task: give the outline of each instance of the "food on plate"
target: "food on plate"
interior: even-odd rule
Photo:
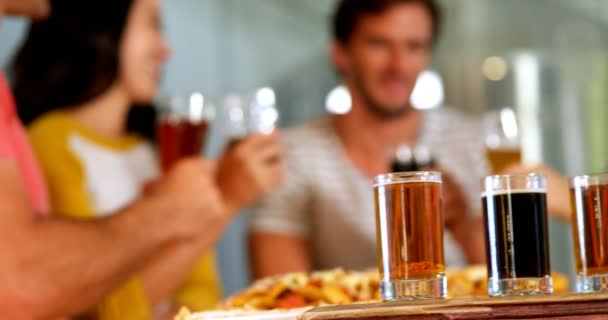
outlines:
[[[311,306],[347,304],[358,302],[374,301],[379,299],[379,276],[377,272],[357,272],[340,269],[315,272],[309,274],[303,273],[293,273],[275,277],[263,279],[256,282],[248,289],[228,299],[220,308],[225,309],[266,310],[277,309],[290,309]]]
[[[248,317],[255,318],[262,314],[266,318],[280,317],[287,316],[289,312],[302,312],[311,307],[326,305],[338,305],[379,301],[380,276],[377,270],[360,272],[350,271],[342,269],[336,269],[309,273],[294,273],[258,280],[247,289],[228,299],[220,305],[218,311],[200,313],[191,315],[183,309],[176,319],[181,320],[202,320]],[[446,273],[448,284],[448,298],[487,297],[487,275],[486,266],[478,265],[464,268],[447,268]],[[552,273],[555,294],[566,293],[568,289],[568,279],[564,274]]]
[[[446,269],[446,274],[448,281],[448,298],[484,297],[487,297],[487,269],[485,265],[476,265],[460,269],[450,268]],[[554,271],[552,274],[554,293],[559,294],[568,293],[569,281],[566,275],[555,272]]]

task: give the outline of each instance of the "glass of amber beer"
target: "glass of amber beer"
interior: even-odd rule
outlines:
[[[175,94],[168,97],[164,100],[159,109],[159,115],[157,127],[157,136],[159,151],[160,163],[163,171],[169,170],[172,165],[180,159],[186,157],[195,156],[201,154],[207,135],[211,121],[215,114],[215,110],[212,104],[205,100],[205,97],[199,93],[192,93],[190,94]]]
[[[572,217],[573,239],[575,251],[577,278],[576,291],[582,293],[608,292],[608,173],[603,174],[577,176],[570,179],[570,190],[573,213]]]
[[[486,177],[482,182],[482,205],[484,213],[486,248],[488,275],[488,295],[493,296],[504,296],[549,294],[553,292],[552,279],[550,275],[549,245],[548,238],[546,192],[547,185],[545,176],[537,174],[517,174],[515,175],[498,175]]]
[[[515,113],[511,108],[505,108],[497,112],[491,112],[485,115],[484,120],[484,124],[486,132],[485,145],[486,143],[486,154],[490,167],[491,172],[495,174],[500,173],[510,165],[517,164],[522,162],[522,153],[519,138],[519,134],[518,125]]]
[[[444,262],[443,239],[443,218],[441,193],[442,187],[442,178],[439,172],[413,172],[395,173],[380,175],[375,178],[374,190],[376,214],[378,256],[381,279],[381,295],[383,300],[387,301],[409,299],[445,298],[447,291]]]

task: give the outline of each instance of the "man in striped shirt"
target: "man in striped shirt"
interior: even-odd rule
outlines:
[[[391,158],[387,152],[399,145],[424,145],[432,151],[437,171],[443,172],[446,235],[445,240],[446,263],[451,266],[482,262],[485,258],[484,253],[479,179],[487,173],[487,167],[479,122],[446,108],[425,112],[411,108],[409,101],[418,75],[428,66],[433,45],[438,35],[440,15],[436,2],[429,0],[342,0],[334,17],[332,56],[334,63],[351,95],[352,101],[351,111],[347,114],[318,120],[288,131],[283,138],[286,146],[287,181],[283,188],[264,197],[254,210],[251,225],[251,245],[255,276],[260,277],[286,272],[339,267],[363,269],[377,264],[374,208],[371,181],[374,176],[391,170]]]

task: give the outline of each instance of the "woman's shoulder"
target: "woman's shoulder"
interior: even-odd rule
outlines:
[[[69,155],[68,148],[70,133],[76,129],[70,123],[66,116],[55,112],[51,112],[40,117],[30,124],[27,128],[27,132],[32,146],[39,160],[43,162],[52,161],[51,159],[62,159]]]
[[[41,143],[50,143],[54,144],[60,141],[66,141],[70,132],[76,130],[75,126],[70,122],[66,115],[56,112],[50,112],[40,117],[30,124],[27,129],[30,139],[34,144]]]
[[[37,150],[41,144],[49,148],[73,148],[73,144],[82,144],[111,152],[122,152],[131,150],[135,148],[141,148],[147,144],[145,139],[133,134],[128,134],[121,137],[111,138],[102,135],[85,126],[77,120],[69,115],[59,111],[50,112],[38,118],[28,126],[28,134],[32,143]]]

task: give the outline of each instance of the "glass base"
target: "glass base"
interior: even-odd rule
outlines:
[[[438,275],[436,278],[411,280],[391,281],[381,281],[380,290],[383,301],[411,300],[420,299],[441,299],[447,297],[447,283],[445,275]]]
[[[488,281],[488,295],[493,297],[514,296],[536,295],[553,294],[553,285],[551,276],[546,276],[541,278],[526,278],[500,279],[490,278]]]
[[[576,282],[576,291],[579,293],[589,293],[608,292],[608,274],[602,274],[590,275],[578,274]]]

